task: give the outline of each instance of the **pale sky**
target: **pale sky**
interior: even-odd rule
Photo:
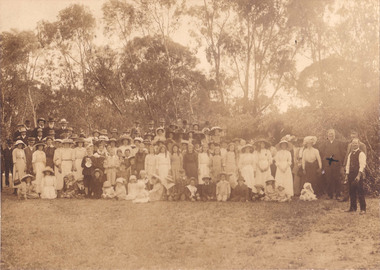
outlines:
[[[97,20],[97,37],[95,42],[99,44],[103,43],[103,27],[101,23],[102,15],[102,6],[107,0],[0,0],[0,32],[5,31],[9,31],[13,28],[19,30],[34,30],[39,20],[55,21],[60,10],[64,9],[72,4],[81,4],[88,7]],[[173,35],[173,39],[185,46],[189,46],[189,35],[187,26],[184,22],[185,28],[182,32],[182,29]],[[296,99],[289,97],[281,96],[281,102],[278,104],[280,111],[286,111],[289,105],[294,104],[300,104],[297,98]],[[197,56],[200,61],[198,68],[206,72],[209,68],[209,64],[205,58],[204,52],[201,48],[198,52]],[[297,69],[301,70],[311,62],[302,57],[297,60]],[[190,4],[198,2],[200,0],[188,0]],[[242,91],[237,90],[239,94]]]

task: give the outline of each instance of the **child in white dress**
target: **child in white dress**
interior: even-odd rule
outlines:
[[[56,188],[56,179],[54,175],[54,171],[50,167],[46,167],[43,171],[43,176],[41,186],[42,187],[41,194],[41,198],[44,199],[54,199],[57,197]]]

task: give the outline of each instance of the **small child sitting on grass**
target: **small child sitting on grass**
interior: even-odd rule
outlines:
[[[277,196],[278,202],[287,202],[291,201],[291,197],[285,192],[285,189],[280,183],[277,187]]]
[[[104,182],[103,187],[103,191],[102,198],[105,199],[113,199],[115,196],[115,191],[111,184],[111,182],[107,180],[107,181]]]
[[[266,181],[265,194],[264,201],[278,201],[278,198],[276,189],[275,185],[275,181],[273,178]]]
[[[125,179],[123,178],[117,178],[116,180],[115,195],[117,200],[125,200],[127,199],[127,195],[125,185]]]
[[[64,180],[64,185],[61,196],[63,198],[74,198],[76,193],[77,193],[78,185],[77,187],[76,181],[74,177],[74,174],[69,174],[65,176],[64,175],[63,182]]]
[[[197,187],[195,185],[196,181],[194,177],[193,177],[189,179],[191,180],[190,181],[189,185],[186,186],[185,190],[185,194],[186,200],[194,202],[195,201],[199,201],[200,199],[199,192],[197,191]]]
[[[317,198],[315,194],[314,193],[312,186],[308,181],[307,183],[305,183],[302,190],[301,191],[300,200],[305,201],[310,201],[317,200]]]
[[[21,183],[18,187],[17,193],[18,197],[18,199],[26,199],[24,200],[31,199],[38,199],[39,197],[38,193],[36,191],[37,187],[35,181],[32,180],[34,180],[34,176],[30,174],[27,174],[21,178]]]
[[[254,186],[256,190],[253,194],[252,199],[253,201],[264,200],[265,196],[264,186],[260,184],[258,184]]]
[[[219,181],[216,186],[216,193],[217,201],[221,201],[226,202],[230,197],[231,191],[231,187],[229,181],[227,181],[227,174],[223,172],[219,174]]]
[[[131,175],[129,179],[128,188],[128,194],[126,198],[126,200],[134,200],[136,198],[137,190],[137,177],[135,175]]]

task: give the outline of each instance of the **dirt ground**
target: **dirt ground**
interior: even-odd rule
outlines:
[[[283,204],[266,202],[244,203],[160,202],[136,205],[130,202],[94,200],[77,200],[59,199],[50,201],[42,200],[17,201],[9,190],[2,193],[1,242],[1,269],[256,269],[279,268],[325,268],[334,269],[357,268],[380,268],[380,238],[379,199],[367,199],[368,209],[367,214],[362,216],[357,213],[344,213],[349,204],[328,200],[321,200],[313,202],[302,202],[298,200]]]

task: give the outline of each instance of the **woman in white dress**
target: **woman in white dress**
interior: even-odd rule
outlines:
[[[294,196],[293,183],[293,177],[291,169],[292,161],[291,152],[290,154],[289,148],[289,144],[286,140],[282,140],[278,145],[280,149],[276,154],[275,158],[276,164],[277,169],[276,170],[275,180],[278,185],[282,185],[285,189],[285,193],[290,196]]]
[[[12,151],[13,167],[13,180],[11,176],[10,181],[10,187],[13,188],[14,186],[14,180],[19,179],[17,180],[21,180],[22,178],[26,173],[26,158],[25,153],[23,148],[26,146],[24,142],[20,140],[17,140],[15,144],[16,148]]]
[[[54,175],[54,171],[49,167],[46,167],[43,171],[42,186],[41,184],[42,188],[41,198],[44,199],[54,199],[57,197],[56,190],[56,179]]]
[[[43,150],[45,146],[45,144],[41,142],[35,145],[35,150],[32,155],[32,160],[33,170],[36,176],[35,175],[36,192],[41,194],[42,190],[42,184],[43,172],[46,166],[46,155],[44,151]]]
[[[165,188],[167,187],[167,183],[166,178],[169,173],[169,171],[171,168],[170,155],[166,149],[166,147],[165,146],[161,146],[159,149],[159,153],[156,157],[156,170],[158,175],[161,180],[162,178],[162,186],[163,184]]]
[[[64,139],[63,142],[63,147],[62,147],[60,152],[61,168],[62,176],[64,177],[67,175],[72,173],[74,169],[74,163],[75,159],[74,154],[74,149],[71,148],[73,141],[70,139]],[[62,179],[62,183],[57,183],[57,189],[59,194],[63,187],[63,181]]]
[[[265,186],[265,182],[270,179],[273,178],[271,174],[270,166],[273,162],[271,153],[269,149],[270,148],[270,144],[267,140],[263,139],[258,139],[255,143],[257,146],[257,152],[256,175],[256,184],[260,185]]]
[[[208,146],[209,145],[205,144],[201,146],[201,151],[198,155],[198,183],[200,184],[204,184],[203,177],[210,177],[210,157],[208,151]]]
[[[144,167],[148,177],[150,185],[153,185],[151,178],[152,178],[152,175],[156,174],[157,167],[156,162],[156,158],[154,145],[149,145],[148,150],[149,151],[145,158],[145,162]]]
[[[55,150],[53,159],[54,163],[55,166],[54,166],[56,181],[56,186],[57,190],[62,190],[64,182],[63,183],[62,166],[61,168],[62,156],[61,152],[62,150],[62,142],[64,142],[60,139],[56,139],[55,142]]]
[[[79,138],[76,142],[76,146],[73,151],[74,151],[74,176],[76,180],[83,177],[82,170],[83,172],[83,169],[81,165],[83,159],[86,155],[86,149],[84,146],[84,140],[83,138]]]
[[[245,181],[247,186],[254,192],[256,192],[255,183],[254,173],[255,163],[254,156],[252,152],[253,150],[253,146],[249,144],[245,144],[241,149],[241,153],[239,159],[238,167],[240,171],[241,175]]]
[[[229,176],[228,178],[231,188],[235,188],[237,184],[237,177],[238,171],[237,166],[236,155],[235,151],[236,147],[234,143],[230,143],[227,147],[227,151],[222,161],[223,171]]]

